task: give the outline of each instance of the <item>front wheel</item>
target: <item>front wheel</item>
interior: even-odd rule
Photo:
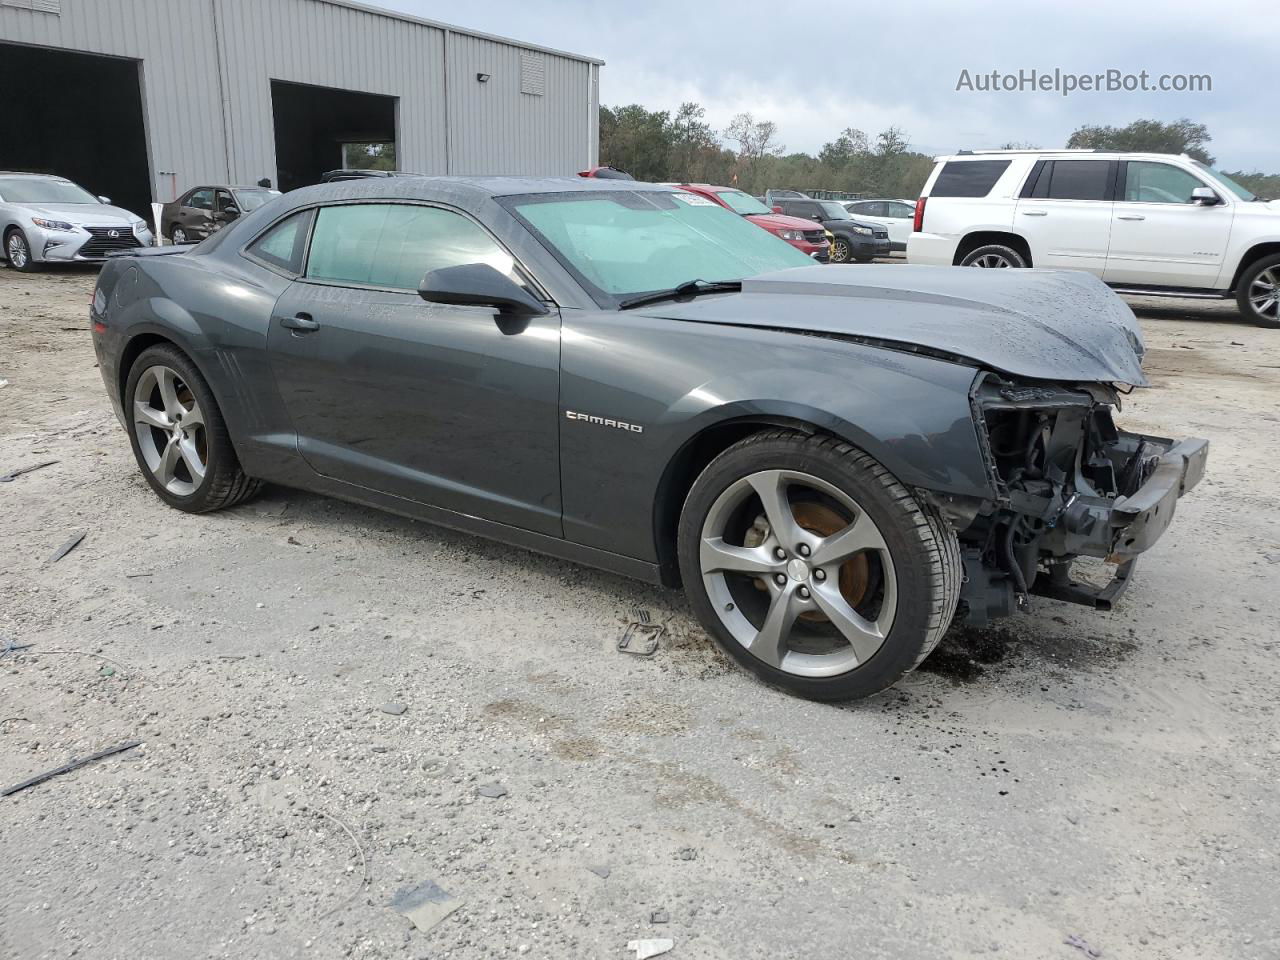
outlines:
[[[203,513],[238,504],[257,493],[262,483],[245,475],[235,453],[223,419],[209,387],[191,360],[174,346],[160,345],[143,350],[129,372],[124,399],[132,447],[141,471],[153,490],[170,506],[190,513]]]
[[[830,248],[829,259],[831,263],[848,263],[851,259],[851,248],[849,242],[845,239],[841,237],[836,237],[832,243]]]
[[[974,249],[965,255],[960,262],[960,266],[984,268],[1026,268],[1028,264],[1027,259],[1017,249],[1001,244],[987,244]]]
[[[694,483],[681,516],[678,547],[681,573],[692,607],[707,631],[732,658],[763,680],[810,699],[830,701],[864,698],[889,686],[920,663],[933,650],[950,623],[958,602],[962,568],[954,530],[928,505],[920,502],[872,457],[835,438],[771,431],[746,438],[713,460]]]
[[[1280,328],[1280,255],[1263,258],[1250,266],[1241,277],[1237,290],[1237,303],[1241,314],[1258,325],[1273,328]]]
[[[174,245],[186,245],[191,242],[184,228],[176,226],[171,229],[171,240]]]
[[[5,249],[10,265],[21,272],[38,272],[39,266],[32,259],[29,243],[22,230],[15,227],[7,235],[5,239]]]

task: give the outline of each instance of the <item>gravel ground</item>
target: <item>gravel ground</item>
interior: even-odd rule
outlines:
[[[700,633],[681,595],[353,506],[277,487],[237,510],[195,518],[166,509],[143,483],[104,395],[85,325],[94,272],[0,276],[0,472],[53,459],[59,463],[0,486],[0,637],[30,646],[0,659],[0,787],[126,740],[142,746],[0,800],[0,958],[625,958],[634,938],[672,938],[672,958],[1086,958],[1274,958],[1280,955],[1276,711],[1280,496],[1280,333],[1244,325],[1227,305],[1136,301],[1148,339],[1153,388],[1127,399],[1122,421],[1132,429],[1212,438],[1210,472],[1151,555],[1119,610],[1107,616],[1048,601],[995,630],[953,633],[925,667],[885,694],[851,707],[816,706],[762,687],[729,665]],[[453,896],[456,911],[423,931],[390,906],[396,895],[431,881]],[[667,627],[659,654],[640,660],[612,649],[638,608]],[[49,560],[74,531],[87,535],[63,560]]]

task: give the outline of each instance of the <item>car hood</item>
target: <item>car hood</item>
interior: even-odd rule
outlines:
[[[746,217],[750,221],[770,230],[784,229],[806,231],[815,231],[824,229],[821,224],[811,220],[779,214],[751,214]]]
[[[1075,271],[969,269],[943,266],[873,265],[799,267],[744,280],[741,294],[707,296],[683,303],[663,303],[645,310],[651,315],[681,321],[770,328],[846,338],[904,348],[920,348],[1016,376],[1055,381],[1120,383],[1147,386],[1140,360],[1143,349],[1140,329],[1130,308],[1095,276]]]
[[[23,204],[22,208],[32,216],[65,221],[79,225],[102,226],[129,226],[139,218],[124,209],[109,205],[96,204],[56,203],[44,203],[42,204]]]

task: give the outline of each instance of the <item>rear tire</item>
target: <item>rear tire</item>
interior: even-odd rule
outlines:
[[[170,236],[173,245],[187,245],[191,242],[184,228],[177,226],[171,227]]]
[[[1280,328],[1280,254],[1258,260],[1245,270],[1240,279],[1237,289],[1237,305],[1241,314],[1257,325],[1269,328]]]
[[[836,438],[770,430],[744,439],[713,460],[694,483],[681,514],[678,543],[680,569],[688,598],[702,625],[727,654],[762,680],[811,700],[836,701],[863,698],[885,689],[922,662],[939,642],[957,609],[962,573],[958,542],[952,527],[928,504],[920,501],[871,456]]]
[[[30,246],[25,234],[20,228],[14,227],[7,232],[4,239],[4,247],[10,266],[21,272],[32,273],[39,271],[41,266],[33,261]]]
[[[1027,268],[1029,264],[1025,256],[1017,250],[1009,246],[1001,244],[984,244],[967,253],[960,261],[960,266],[986,268]]]
[[[241,468],[219,408],[203,376],[188,357],[173,345],[157,345],[142,351],[130,369],[123,400],[133,452],[144,477],[159,497],[170,506],[189,513],[204,513],[229,507],[250,499],[262,489],[262,482],[246,475]]]

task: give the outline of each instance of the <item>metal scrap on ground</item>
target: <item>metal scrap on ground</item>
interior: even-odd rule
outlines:
[[[72,761],[62,766],[38,775],[1,791],[0,796],[8,796],[30,787],[37,785],[49,779],[77,769],[97,760],[140,746],[141,741],[130,741],[77,760]]]
[[[674,941],[670,939],[644,939],[631,941],[627,944],[627,949],[636,951],[636,960],[646,960],[670,952],[674,947]]]
[[[437,925],[460,906],[462,901],[441,888],[433,881],[429,880],[416,887],[403,889],[395,895],[390,903],[390,907],[398,913],[407,918],[420,930],[427,931]]]
[[[50,564],[57,562],[78,546],[85,537],[86,533],[82,531],[74,534],[61,546],[54,553],[47,562]]]
[[[40,463],[26,467],[20,468],[4,474],[0,474],[0,483],[6,483],[11,482],[19,477],[56,464],[61,461],[54,460]]]

